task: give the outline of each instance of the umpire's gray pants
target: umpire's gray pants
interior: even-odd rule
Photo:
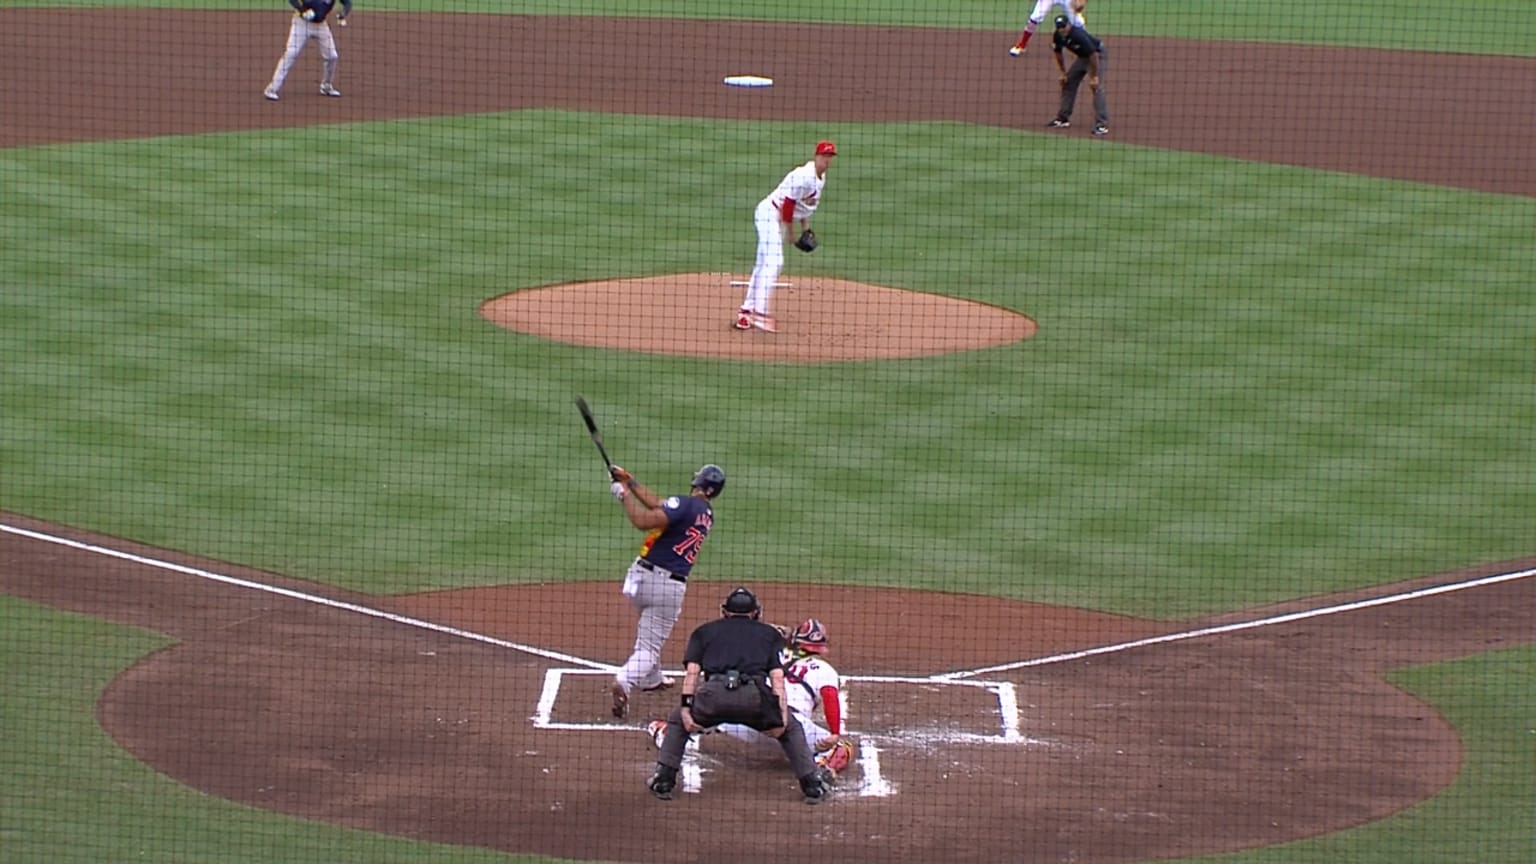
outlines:
[[[788,724],[777,740],[790,764],[796,778],[802,779],[815,773],[817,769],[814,756],[799,723],[794,714],[790,711]],[[682,723],[680,706],[673,709],[669,716],[666,731],[657,760],[658,764],[675,769],[680,768],[689,735]]]
[[[1081,82],[1092,72],[1088,58],[1078,57],[1068,69],[1065,82],[1062,87],[1058,118],[1065,120],[1070,119]],[[1094,94],[1095,124],[1107,126],[1109,122],[1106,95],[1107,69],[1107,48],[1100,47],[1098,62],[1098,71],[1099,85]]]

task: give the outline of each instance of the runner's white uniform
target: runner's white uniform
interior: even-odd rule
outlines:
[[[1072,9],[1069,3],[1062,0],[1037,0],[1028,20],[1036,25],[1043,23],[1054,8],[1060,6],[1076,27],[1084,27],[1084,18],[1080,11]]]

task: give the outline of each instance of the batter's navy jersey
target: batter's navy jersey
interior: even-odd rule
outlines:
[[[699,552],[712,527],[712,509],[706,501],[692,496],[674,496],[663,500],[661,507],[668,520],[665,528],[648,534],[641,547],[640,557],[678,576],[685,577],[690,573]]]

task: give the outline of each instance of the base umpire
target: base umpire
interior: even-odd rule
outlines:
[[[684,654],[685,672],[680,705],[669,717],[655,772],[647,783],[651,793],[665,801],[672,797],[688,736],[721,723],[740,723],[777,739],[797,778],[806,804],[818,804],[827,797],[831,785],[823,770],[818,768],[797,719],[789,712],[780,657],[784,639],[777,629],[759,620],[762,608],[752,591],[736,587],[722,605],[722,618],[698,626],[691,634]]]

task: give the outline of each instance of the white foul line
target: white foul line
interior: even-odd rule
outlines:
[[[1121,652],[1135,648],[1239,631],[1390,604],[1497,583],[1516,580],[1536,575],[1536,568],[1493,575],[1463,582],[1435,586],[1387,596],[1247,621],[1170,634],[982,668],[935,674],[932,680],[953,681],[988,674],[1070,661],[1087,657]]]
[[[975,669],[939,673],[922,678],[895,676],[848,676],[857,680],[896,683],[948,683],[987,686],[987,682],[971,682],[964,680],[982,675],[1052,664],[1150,646],[1239,631],[1390,604],[1536,576],[1536,567],[1343,604],[1187,631]],[[616,666],[562,653],[349,603],[224,575],[0,523],[0,531],[149,566],[403,624],[605,672],[616,671]]]
[[[563,653],[505,640],[465,630],[355,604],[215,573],[201,569],[150,558],[6,525],[0,523],[0,530],[37,540],[65,546],[147,566],[198,577],[243,588],[259,591],[452,636],[505,648],[540,657],[574,664],[601,671],[615,671],[617,667]]]

